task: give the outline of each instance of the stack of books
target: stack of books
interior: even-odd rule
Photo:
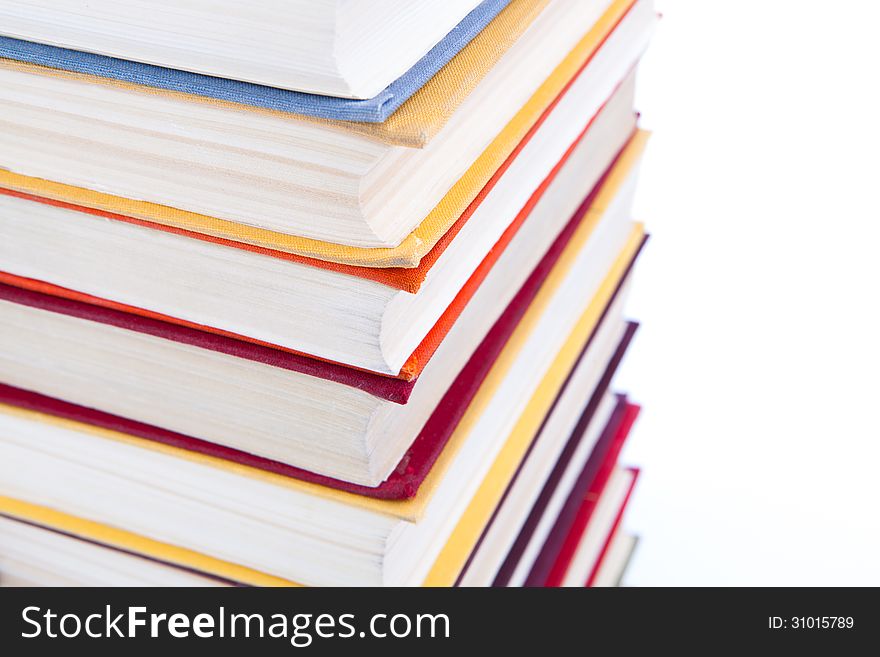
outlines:
[[[0,579],[9,584],[198,585],[612,585],[619,580],[635,541],[618,527],[638,472],[618,466],[618,456],[639,409],[610,385],[637,327],[623,315],[632,270],[646,234],[629,212],[645,138],[634,111],[634,74],[658,19],[649,0],[462,0],[370,3],[294,0],[285,3],[183,0],[91,2],[23,0],[0,5]]]

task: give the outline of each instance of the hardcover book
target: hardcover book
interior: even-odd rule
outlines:
[[[414,496],[479,390],[555,264],[555,260],[547,257],[484,339],[431,413],[426,423],[389,476],[375,488],[331,477],[264,457],[158,427],[0,383],[0,403],[86,424],[164,445],[236,463],[275,474],[311,482],[365,496],[390,499],[404,499]],[[633,262],[630,263],[610,296],[600,321],[609,313],[616,317],[620,315]],[[635,324],[616,337],[622,341],[611,362],[616,367],[635,331]],[[608,387],[610,373],[598,385]]]
[[[435,74],[509,4],[508,0],[447,0],[443,2],[388,1],[379,8],[363,3],[334,0],[292,0],[279,4],[261,0],[249,2],[244,10],[233,0],[216,0],[209,7],[191,0],[154,0],[148,12],[131,0],[101,0],[84,3],[71,0],[24,0],[0,5],[0,55],[22,61],[141,84],[319,116],[360,121],[382,121],[404,100]]]

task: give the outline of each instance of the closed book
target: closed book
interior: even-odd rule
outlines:
[[[389,499],[403,499],[413,497],[478,392],[500,354],[511,337],[555,264],[552,253],[546,257],[487,335],[433,410],[425,425],[388,477],[376,487],[360,485],[212,442],[18,388],[0,384],[0,403],[86,424],[175,448],[244,465],[252,468],[365,496]],[[635,261],[631,261],[611,295],[600,321],[613,309],[619,314],[625,295],[625,287]],[[624,339],[612,362],[613,366],[598,385],[604,390],[610,382],[610,374],[619,362],[635,330],[634,324],[624,332]]]
[[[619,587],[624,585],[623,581],[627,570],[637,548],[638,542],[638,536],[627,532],[622,529],[618,528],[611,540],[607,550],[603,555],[594,578],[588,582],[588,586],[598,588]]]
[[[330,119],[382,122],[441,69],[509,4],[509,0],[453,0],[440,3],[413,3],[400,0],[377,7],[368,4],[298,0],[282,3],[251,2],[244,9],[233,0],[213,2],[208,6],[186,0],[152,2],[152,11],[146,12],[135,2],[124,0],[84,3],[62,0],[50,4],[25,0],[0,7],[0,55],[11,59],[185,93]]]

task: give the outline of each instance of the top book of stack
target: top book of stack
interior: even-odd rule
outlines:
[[[430,74],[429,65],[414,66],[433,48],[441,43],[432,61],[439,61],[441,53],[455,54],[458,44],[470,38],[505,2],[488,3],[464,20],[480,4],[478,0],[446,0],[442,2],[403,0],[289,0],[285,2],[218,0],[208,3],[197,0],[153,0],[150,4],[133,0],[18,0],[0,5],[0,19],[4,34],[23,40],[221,78],[313,94],[355,99],[373,99],[404,75]]]
[[[4,228],[11,236],[5,271],[165,317],[372,372],[413,380],[426,362],[419,348],[494,246],[635,65],[656,20],[649,4],[615,0],[484,0],[453,29],[456,51],[428,52],[429,70],[440,69],[382,123],[329,120],[259,105],[268,98],[286,98],[295,93],[251,85],[233,103],[210,92],[238,82],[196,75],[207,87],[184,92],[170,87],[184,73],[116,60],[92,63],[90,54],[11,38],[0,39],[0,109],[10,129],[1,131],[0,204],[12,205],[14,193],[41,202],[10,208]],[[52,261],[28,254],[61,248],[66,258]],[[603,138],[600,146],[614,155],[614,141]],[[89,214],[114,221],[86,221]]]

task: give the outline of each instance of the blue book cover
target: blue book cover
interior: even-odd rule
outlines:
[[[484,0],[445,37],[408,71],[373,98],[364,100],[340,98],[280,89],[272,87],[189,72],[0,36],[0,57],[74,72],[94,75],[146,86],[191,94],[257,107],[327,119],[357,122],[382,123],[428,81],[477,35],[509,4],[510,0]]]

